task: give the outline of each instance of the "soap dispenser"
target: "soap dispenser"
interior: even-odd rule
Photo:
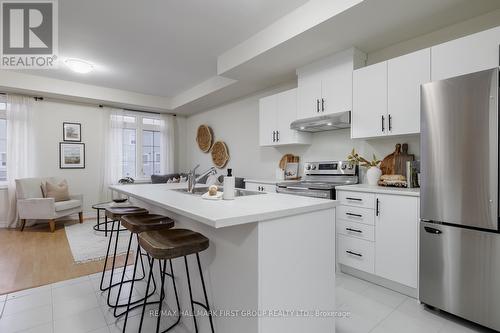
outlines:
[[[227,171],[227,176],[224,177],[223,188],[224,190],[223,195],[223,199],[226,200],[233,200],[235,197],[235,178],[232,174],[232,169],[228,168]]]

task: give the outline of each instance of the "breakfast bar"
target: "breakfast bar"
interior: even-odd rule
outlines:
[[[335,211],[337,201],[305,197],[240,190],[234,200],[205,200],[200,197],[206,191],[201,184],[193,194],[186,191],[186,184],[139,184],[110,186],[112,190],[129,197],[133,204],[146,208],[152,213],[167,215],[175,221],[175,227],[191,229],[205,235],[210,241],[210,247],[200,255],[216,331],[222,333],[329,332],[335,332]],[[182,311],[189,310],[189,300],[183,259],[173,262]],[[194,299],[203,299],[202,283],[191,276]],[[169,282],[166,286],[167,302],[171,308],[175,309],[173,293]],[[209,320],[201,316],[198,321],[200,332],[209,332]],[[194,332],[191,318],[183,317],[181,322],[188,332]],[[189,262],[194,268],[197,263],[193,260]]]

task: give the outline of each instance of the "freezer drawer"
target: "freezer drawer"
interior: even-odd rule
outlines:
[[[430,223],[420,222],[420,249],[419,300],[424,303],[496,330],[500,330],[500,234]]]

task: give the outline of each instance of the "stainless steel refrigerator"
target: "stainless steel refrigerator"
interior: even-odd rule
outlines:
[[[500,330],[500,245],[499,222],[499,103],[499,69],[488,70],[422,85],[421,90],[421,205],[419,273],[419,300],[424,303],[496,330]]]

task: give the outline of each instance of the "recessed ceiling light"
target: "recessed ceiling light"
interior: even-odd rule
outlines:
[[[85,74],[91,72],[94,68],[94,67],[91,63],[84,60],[72,58],[68,59],[67,58],[64,62],[71,70],[77,73],[80,73]]]
[[[328,125],[326,126],[332,126],[332,123],[330,122],[326,124]]]
[[[303,130],[306,128],[303,126],[301,126],[300,129]]]

